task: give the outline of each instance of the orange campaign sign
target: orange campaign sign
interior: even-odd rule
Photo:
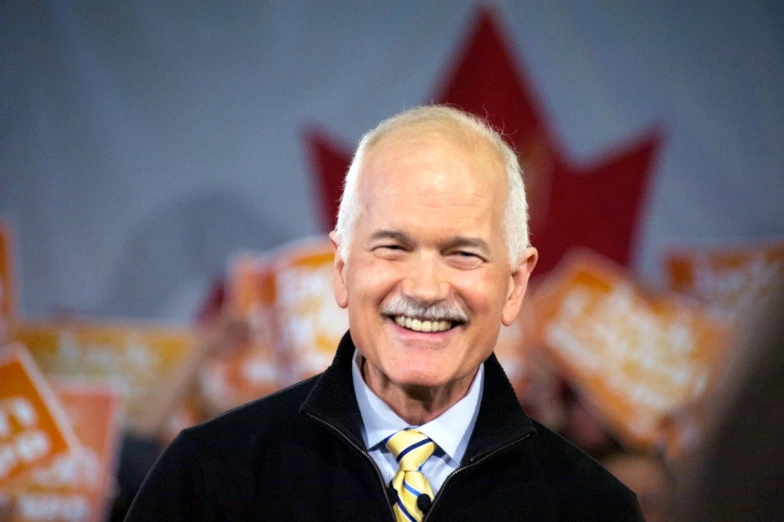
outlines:
[[[333,269],[334,255],[331,243],[326,236],[301,241],[287,247],[278,253],[273,263],[276,301],[276,313],[278,329],[277,343],[290,357],[291,381],[297,381],[314,375],[324,370],[331,363],[340,340],[348,329],[348,313],[336,304],[333,289]]]
[[[752,307],[769,296],[776,286],[784,280],[784,241],[732,247],[701,247],[672,249],[665,255],[664,262],[669,286],[675,291],[693,296],[737,318],[749,312]]]
[[[50,465],[37,467],[27,472],[12,489],[13,503],[12,522],[33,522],[53,520],[75,520],[87,522],[98,522],[105,519],[109,490],[111,486],[118,448],[121,408],[121,396],[112,386],[55,381],[53,386],[81,444],[68,453],[59,454]]]
[[[230,263],[229,272],[228,305],[233,313],[246,317],[256,316],[263,317],[267,311],[272,309],[275,299],[275,290],[269,259],[262,254],[246,252],[235,256]]]
[[[227,306],[231,315],[246,320],[251,326],[251,339],[247,345],[234,347],[225,354],[221,354],[208,360],[200,372],[200,385],[202,393],[212,409],[225,410],[276,391],[281,388],[283,364],[280,351],[275,350],[272,340],[276,326],[274,314],[275,286],[271,268],[266,258],[259,254],[245,253],[234,257],[230,264],[227,293]]]
[[[711,314],[683,298],[672,295],[656,295],[649,293],[613,264],[595,255],[584,252],[569,257],[535,290],[530,304],[534,315],[533,328],[535,337],[581,395],[617,435],[627,442],[646,447],[662,442],[661,425],[667,413],[696,400],[703,395],[715,379],[723,348],[724,326]]]
[[[21,346],[11,345],[0,349],[0,488],[3,488],[22,473],[38,465],[49,463],[53,458],[78,446],[77,440],[54,395],[31,358]]]
[[[0,345],[9,340],[11,336],[11,331],[16,313],[15,294],[15,284],[13,260],[13,246],[10,226],[6,223],[0,220]]]
[[[196,341],[191,330],[140,325],[104,324],[70,321],[30,322],[24,321],[17,324],[15,339],[26,347],[44,373],[85,378],[101,378],[112,382],[122,393],[130,427],[145,426],[145,414],[157,393],[192,349]]]

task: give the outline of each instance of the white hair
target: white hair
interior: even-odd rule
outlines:
[[[464,130],[484,139],[497,150],[504,164],[507,182],[507,201],[504,219],[504,235],[511,267],[515,270],[524,251],[529,245],[528,218],[528,209],[522,171],[516,155],[498,132],[485,121],[475,116],[448,106],[433,105],[414,108],[382,121],[378,126],[362,136],[345,178],[343,191],[340,203],[335,230],[339,256],[346,260],[352,235],[361,210],[358,194],[359,179],[365,157],[374,145],[394,130],[417,126],[432,126],[442,130]]]

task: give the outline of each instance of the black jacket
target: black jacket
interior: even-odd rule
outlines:
[[[351,370],[354,347],[348,333],[341,342],[333,363],[323,374],[231,411],[201,425],[186,429],[170,444],[147,477],[125,520],[221,520],[230,521],[257,520],[394,520],[382,475],[365,450],[361,432],[362,420],[354,394]],[[425,520],[529,520],[643,520],[635,495],[587,455],[530,418],[521,410],[513,389],[494,355],[486,362],[484,388],[478,418],[461,466],[447,479],[437,495]]]

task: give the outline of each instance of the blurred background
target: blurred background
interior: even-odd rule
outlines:
[[[7,343],[0,364],[0,415],[0,447],[37,430],[49,437],[48,449],[11,458],[0,470],[0,504],[13,520],[100,520],[120,517],[158,451],[180,429],[325,368],[348,322],[332,300],[329,278],[331,251],[324,235],[332,227],[343,176],[358,138],[385,117],[426,102],[449,103],[485,117],[505,133],[525,168],[534,243],[542,256],[520,324],[503,331],[497,352],[529,413],[591,453],[636,490],[650,520],[660,517],[717,407],[714,399],[742,350],[747,315],[771,293],[784,272],[784,103],[784,8],[780,2],[404,2],[4,2],[0,8],[0,225],[1,339]],[[103,425],[104,436],[86,440],[95,423]],[[86,421],[84,410],[104,412]]]

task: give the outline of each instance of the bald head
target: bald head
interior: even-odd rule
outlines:
[[[437,140],[449,147],[469,154],[476,162],[481,163],[481,172],[486,173],[487,183],[497,183],[496,175],[505,177],[505,212],[503,217],[504,237],[511,266],[515,267],[529,244],[527,206],[521,170],[516,156],[499,134],[485,122],[476,117],[453,108],[442,106],[426,106],[410,110],[387,119],[362,137],[346,177],[335,232],[338,245],[338,255],[345,259],[348,252],[356,222],[363,212],[363,203],[359,189],[361,176],[373,152],[385,142],[405,143],[412,151],[422,144]]]

